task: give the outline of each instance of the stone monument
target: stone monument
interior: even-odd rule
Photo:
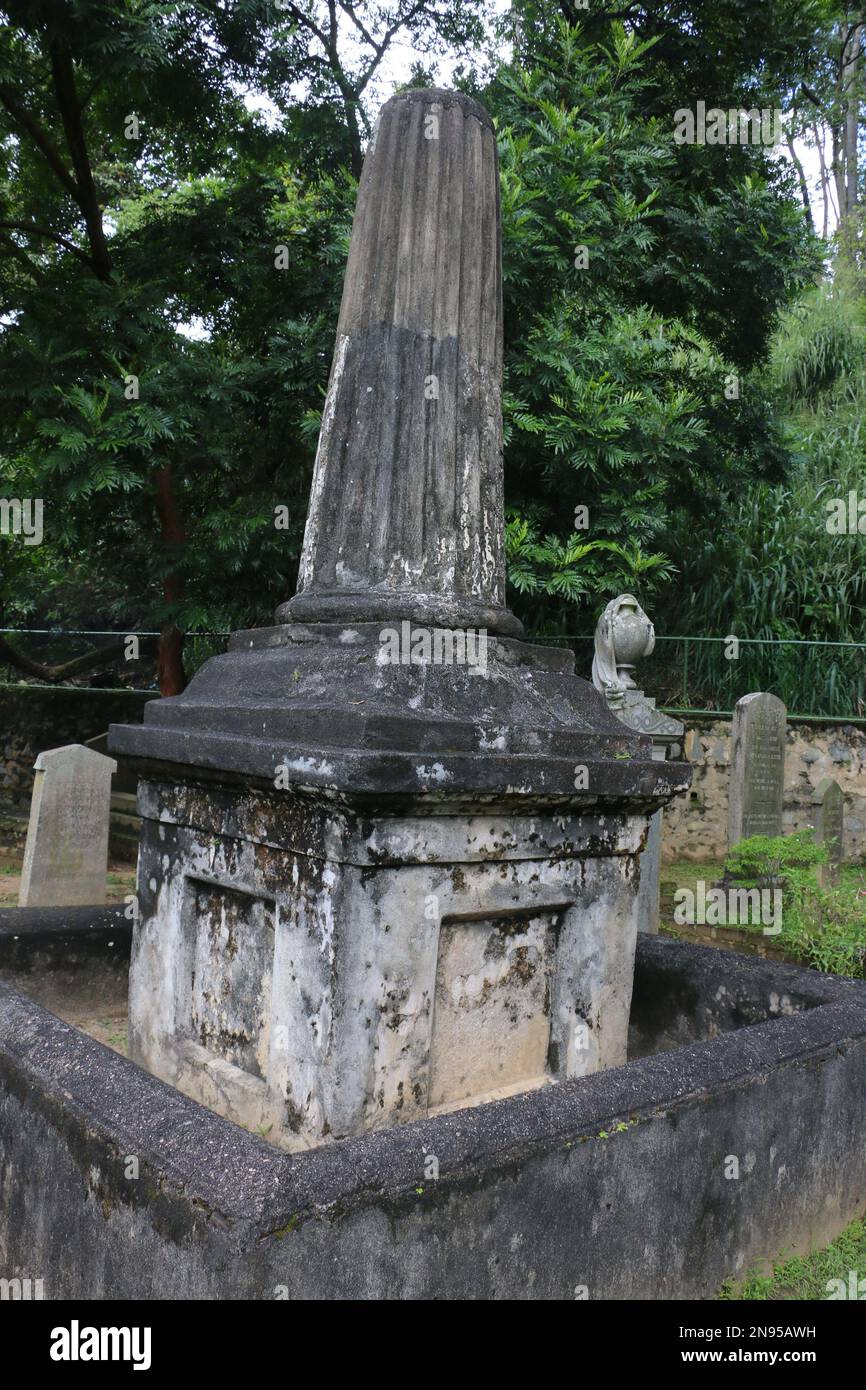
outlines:
[[[653,759],[659,761],[680,757],[684,725],[656,708],[656,702],[638,689],[631,673],[640,658],[651,654],[655,645],[654,627],[634,597],[626,593],[608,603],[597,625],[592,673],[593,682],[621,721],[634,730],[651,738]],[[639,931],[657,933],[659,924],[659,893],[663,813],[661,808],[650,819],[646,845],[640,857],[640,882],[637,925]]]
[[[779,836],[782,832],[786,737],[786,706],[773,694],[757,692],[746,695],[736,703],[733,723],[729,815],[729,847],[732,848],[742,840],[754,835]]]
[[[827,864],[818,866],[818,879],[822,886],[833,886],[838,883],[841,865],[844,859],[844,795],[840,786],[833,778],[825,777],[819,783],[811,799],[815,808],[815,842],[827,845],[829,858]]]
[[[113,727],[111,749],[135,759],[140,778],[139,910],[130,975],[130,1051],[135,1060],[198,1099],[289,1149],[307,1147],[624,1062],[636,933],[637,858],[649,816],[689,781],[686,767],[653,762],[649,739],[624,728],[589,684],[575,676],[573,655],[525,643],[504,595],[501,400],[502,327],[499,192],[495,133],[487,111],[462,94],[435,89],[403,92],[384,106],[363,170],[309,506],[298,593],[278,610],[277,626],[235,634],[227,653],[205,663],[183,695],[149,703],[143,727]]]
[[[19,895],[20,907],[96,905],[105,903],[111,790],[111,780],[117,762],[83,745],[71,745],[41,752],[34,763],[35,777]]]

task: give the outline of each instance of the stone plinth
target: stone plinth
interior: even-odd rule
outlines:
[[[656,708],[655,699],[646,696],[642,690],[627,690],[623,693],[622,702],[616,712],[619,718],[631,728],[651,736],[653,759],[660,762],[680,756],[684,725]],[[651,818],[645,847],[640,857],[640,881],[637,925],[640,932],[657,933],[659,928],[660,896],[660,874],[663,828],[663,812],[660,808]]]
[[[444,814],[422,796],[392,816],[383,805],[367,812],[305,798],[232,793],[146,782],[142,784],[141,916],[134,942],[130,997],[130,1054],[148,1069],[236,1121],[290,1148],[303,1148],[624,1063],[635,944],[635,871],[643,821],[633,815],[591,809],[517,817],[501,795],[476,814]]]
[[[381,664],[377,629],[341,630],[275,629],[236,635],[229,652],[208,662],[183,698],[153,702],[143,729],[113,729],[113,746],[142,759],[139,900],[130,989],[130,1047],[133,1058],[196,1098],[292,1149],[414,1119],[437,1110],[623,1063],[637,919],[638,856],[650,813],[689,780],[683,766],[653,763],[649,744],[613,718],[593,689],[570,672],[571,654],[502,639],[490,644],[486,675],[455,667]]]
[[[198,1099],[289,1148],[302,1148],[623,1063],[636,933],[638,855],[650,815],[689,782],[686,767],[653,762],[650,740],[620,724],[591,685],[574,676],[574,655],[514,640],[521,626],[504,605],[500,384],[501,302],[496,145],[488,114],[467,98],[434,90],[401,94],[386,105],[361,183],[337,342],[313,482],[299,593],[279,610],[276,627],[236,634],[227,653],[207,662],[182,696],[149,704],[143,728],[114,727],[111,747],[135,760],[142,779],[139,904],[130,981],[130,1047],[133,1058]]]

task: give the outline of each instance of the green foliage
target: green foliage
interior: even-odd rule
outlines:
[[[762,884],[781,880],[787,889],[804,888],[814,883],[813,866],[827,863],[828,855],[826,847],[815,842],[813,830],[804,830],[785,836],[772,837],[757,835],[745,838],[730,849],[725,860],[726,871],[738,878]]]
[[[725,862],[726,870],[745,884],[766,887],[782,884],[781,931],[776,939],[793,958],[822,971],[857,977],[866,975],[866,880],[860,882],[844,879],[835,886],[820,887],[816,881],[815,868],[828,862],[828,848],[815,842],[813,830],[804,830],[790,835],[777,837],[755,836],[745,839],[730,850]]]
[[[850,290],[846,281],[837,279],[835,284],[822,286],[803,298],[784,318],[774,345],[772,365],[785,406],[794,413],[808,414],[820,409],[822,393],[835,390],[841,382],[849,383],[866,366],[866,340],[864,336],[864,320],[861,302]]]
[[[0,604],[8,619],[216,630],[262,622],[294,586],[319,418],[329,369],[352,213],[368,59],[358,50],[337,69],[310,31],[264,0],[222,5],[13,0],[0,48],[0,223],[0,431],[0,477],[5,492],[45,497],[46,544],[26,550],[2,538]],[[727,0],[715,18],[670,5],[658,26],[589,21],[583,29],[552,23],[552,11],[517,4],[515,62],[463,80],[488,105],[498,122],[502,178],[509,563],[515,604],[534,631],[574,631],[620,588],[655,597],[661,618],[695,553],[718,555],[719,519],[736,509],[754,481],[781,478],[789,457],[771,393],[758,371],[775,318],[815,270],[815,255],[781,166],[760,149],[710,153],[703,163],[672,143],[672,106],[685,55],[700,73],[707,33],[731,91],[778,80],[805,61],[805,3],[777,0],[771,7],[776,47],[764,65],[736,32],[737,6]],[[68,54],[95,194],[87,208],[28,135],[15,106],[37,122],[68,167],[70,158],[50,53]],[[448,43],[481,45],[477,6],[456,3],[414,13],[402,2],[395,9],[424,53]],[[160,518],[157,489],[167,473],[180,524],[174,531]],[[266,93],[278,110],[271,124],[247,108],[242,92]],[[589,507],[590,531],[575,531],[575,506]],[[130,111],[141,119],[139,140],[124,133]],[[273,526],[276,506],[288,508],[288,529]],[[730,375],[741,378],[737,400],[724,394]],[[275,268],[276,247],[287,249],[287,268]],[[578,245],[589,250],[586,269],[575,264]]]
[[[783,909],[783,930],[781,938],[797,958],[819,970],[862,979],[866,971],[866,886],[846,883],[836,888],[820,890],[805,894]]]
[[[850,490],[863,497],[866,472],[866,336],[863,306],[844,281],[814,289],[784,317],[770,359],[771,387],[786,414],[785,428],[794,463],[789,479],[782,487],[755,483],[717,517],[716,537],[699,539],[684,528],[682,538],[684,589],[667,616],[675,631],[724,635],[732,633],[751,641],[792,638],[834,643],[863,642],[864,580],[861,533],[835,534],[827,530],[830,499],[848,499]],[[866,711],[866,679],[862,651],[842,648],[742,645],[738,661],[725,661],[718,650],[702,644],[695,652],[691,668],[692,703],[728,709],[747,690],[762,689],[778,694],[795,713],[862,714]]]
[[[645,112],[656,45],[615,23],[597,45],[588,44],[579,30],[559,25],[548,62],[502,70],[485,97],[499,121],[504,245],[506,372],[506,490],[515,515],[527,523],[527,534],[510,546],[510,575],[521,615],[537,630],[573,631],[580,621],[566,605],[583,601],[589,619],[620,584],[624,567],[606,563],[614,545],[632,545],[653,561],[630,576],[640,598],[679,567],[671,551],[672,518],[681,516],[693,542],[713,539],[719,509],[730,506],[755,477],[780,478],[788,457],[769,394],[748,364],[760,358],[776,315],[816,266],[801,216],[785,196],[778,174],[754,157],[751,168],[720,169],[716,187],[696,194],[673,143],[671,123]],[[576,506],[589,507],[589,531],[574,539]],[[739,394],[726,390],[737,377]]]
[[[570,602],[578,602],[583,596],[639,588],[646,593],[671,580],[672,568],[664,555],[657,553],[645,553],[638,542],[624,544],[614,541],[584,541],[576,532],[564,543],[553,535],[540,539],[530,521],[516,513],[506,515],[506,554],[510,581],[519,593],[560,595]]]
[[[314,442],[308,426],[323,398],[355,192],[354,180],[342,169],[307,180],[293,164],[291,143],[249,113],[235,89],[264,74],[260,50],[254,62],[265,6],[241,5],[233,28],[218,14],[210,27],[197,5],[133,5],[114,15],[82,2],[54,20],[41,7],[17,11],[2,60],[48,129],[57,124],[56,100],[42,52],[53,41],[71,46],[79,91],[94,93],[82,116],[109,237],[107,273],[45,237],[16,233],[16,255],[0,256],[0,293],[8,318],[0,329],[3,370],[0,386],[0,477],[8,493],[44,497],[46,545],[27,551],[4,537],[2,604],[8,616],[39,622],[55,611],[70,625],[111,624],[212,629],[259,621],[291,590],[302,535]],[[0,219],[39,223],[85,248],[80,207],[49,181],[38,149],[9,120],[7,180],[0,179]],[[157,479],[169,469],[181,536],[166,534],[157,506]],[[123,125],[130,110],[139,115],[141,139],[126,140]],[[52,568],[65,575],[61,593],[43,582]],[[289,509],[288,529],[273,525],[277,504]],[[276,246],[286,247],[287,269],[275,268]],[[67,159],[61,131],[52,134]]]
[[[773,1264],[772,1276],[750,1271],[741,1279],[728,1279],[719,1294],[719,1298],[726,1301],[741,1300],[822,1300],[828,1298],[832,1288],[829,1281],[841,1279],[844,1287],[848,1292],[851,1270],[858,1271],[857,1278],[866,1266],[866,1217],[853,1221],[829,1246],[805,1256],[780,1259]]]

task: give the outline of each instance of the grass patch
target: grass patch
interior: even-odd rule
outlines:
[[[661,881],[675,884],[676,888],[687,888],[694,892],[700,880],[708,884],[721,880],[724,872],[724,860],[714,860],[712,861],[679,861],[661,866],[660,873]],[[866,888],[866,867],[861,864],[847,864],[841,867],[840,880],[843,885],[849,885],[855,888]]]
[[[847,1295],[850,1271],[854,1271],[858,1280],[866,1277],[866,1216],[856,1219],[827,1247],[810,1255],[782,1260],[774,1264],[772,1275],[763,1276],[751,1271],[740,1281],[727,1280],[719,1294],[719,1299],[742,1301],[829,1300],[834,1292],[833,1286],[827,1287],[831,1280],[842,1280]]]
[[[775,954],[783,953],[785,959],[826,972],[863,979],[866,970],[866,873],[862,864],[843,865],[836,882],[821,884],[817,876],[819,866],[827,861],[827,848],[816,844],[811,829],[773,838],[756,836],[741,842],[728,856],[727,864],[733,876],[731,887],[742,893],[757,889],[769,893],[764,905],[742,899],[737,903],[712,892],[713,884],[723,879],[725,865],[717,861],[667,865],[661,871],[662,885],[693,894],[692,906],[703,901],[697,887],[702,881],[707,892],[706,925],[739,929],[745,936],[768,935]],[[688,940],[693,933],[678,926],[669,894],[664,893],[660,927],[665,935]],[[781,888],[781,900],[768,896]],[[729,907],[735,919],[726,921]]]

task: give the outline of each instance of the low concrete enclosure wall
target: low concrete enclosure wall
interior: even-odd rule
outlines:
[[[629,1063],[526,1094],[292,1155],[237,1127],[85,1036],[6,984],[0,985],[0,1278],[42,1279],[45,1298],[200,1299],[672,1299],[714,1296],[723,1280],[784,1251],[801,1254],[828,1241],[863,1209],[866,1189],[866,986],[797,968],[646,936],[638,944]]]
[[[0,979],[69,1021],[102,1010],[125,1008],[132,933],[132,924],[123,905],[101,907],[41,908],[0,910]]]
[[[831,777],[839,783],[844,796],[844,856],[849,862],[866,858],[866,730],[850,725],[788,724],[786,741],[783,828],[785,834],[814,825],[815,809],[812,798],[823,778]],[[664,816],[663,860],[668,863],[681,859],[701,861],[723,859],[727,851],[732,730],[731,720],[686,722],[684,750],[694,773],[690,792],[672,801]]]

